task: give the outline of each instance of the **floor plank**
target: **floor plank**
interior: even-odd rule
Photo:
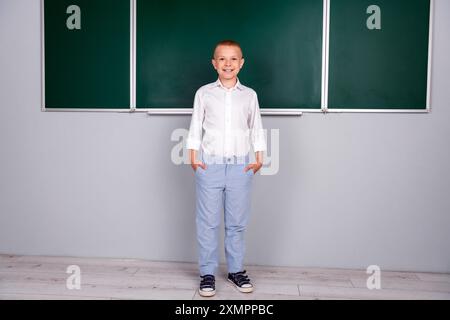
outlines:
[[[370,290],[366,288],[327,287],[326,286],[300,286],[300,295],[308,297],[328,298],[351,299],[356,299],[371,300],[375,299],[386,300],[427,300],[431,299],[436,300],[450,300],[450,294],[446,293],[426,291],[408,290],[381,289],[377,290],[377,289]]]
[[[386,289],[394,289],[416,291],[422,291],[443,292],[450,293],[450,282],[424,281],[415,281],[407,279],[384,279],[383,275],[381,275],[381,288]],[[366,281],[365,279],[360,279],[352,278],[351,280],[355,287],[367,288]]]
[[[416,273],[417,277],[421,280],[426,281],[433,281],[450,283],[450,274],[438,273]]]

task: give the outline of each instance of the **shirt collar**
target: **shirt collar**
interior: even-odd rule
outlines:
[[[223,88],[226,90],[232,90],[238,88],[236,89],[243,90],[243,87],[238,78],[237,77],[237,81],[234,87],[230,88],[228,88],[224,87],[219,78],[218,78],[215,83],[215,85]]]

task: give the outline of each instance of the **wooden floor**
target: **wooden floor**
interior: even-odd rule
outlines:
[[[240,293],[225,280],[225,268],[221,265],[221,272],[216,278],[216,296],[212,298],[203,298],[198,295],[197,288],[199,280],[196,263],[158,262],[141,260],[30,256],[0,255],[0,299],[166,299],[171,300],[190,299],[299,299],[450,299],[450,274],[399,272],[381,271],[381,289],[370,290],[366,287],[367,275],[365,270],[277,267],[248,266],[247,271],[255,286],[255,291],[250,294]],[[81,271],[81,290],[67,289],[66,282],[69,275],[66,271],[69,265],[78,265]]]

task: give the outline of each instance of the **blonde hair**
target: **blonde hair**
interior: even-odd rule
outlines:
[[[218,47],[222,45],[229,46],[234,46],[239,48],[241,52],[242,58],[243,56],[243,52],[241,47],[239,43],[238,42],[233,40],[227,39],[228,40],[223,40],[217,43],[214,48],[212,56],[213,60],[214,58],[215,52],[217,48]]]

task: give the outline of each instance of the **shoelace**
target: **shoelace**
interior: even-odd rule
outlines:
[[[243,270],[243,271],[232,274],[232,276],[234,280],[238,285],[239,286],[241,286],[245,284],[250,284],[250,280],[246,274],[245,276],[246,270]]]
[[[200,276],[202,279],[200,283],[200,288],[214,288],[215,283],[215,279],[214,276],[210,275],[206,275],[204,276]]]

